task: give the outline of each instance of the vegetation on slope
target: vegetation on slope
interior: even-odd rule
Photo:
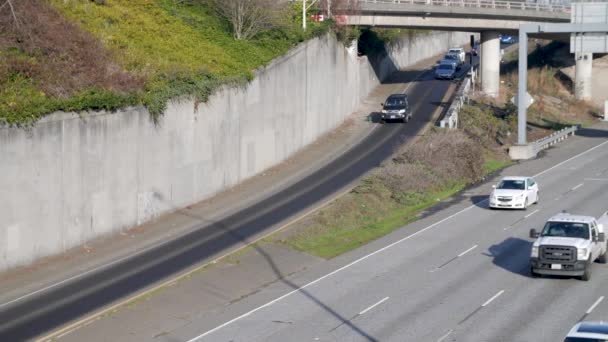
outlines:
[[[255,69],[266,64],[298,43],[326,31],[331,23],[310,23],[308,31],[302,33],[300,12],[296,6],[287,7],[280,23],[247,41],[234,39],[228,22],[217,16],[210,0],[194,0],[186,2],[177,2],[173,0],[108,0],[96,2],[88,0],[22,0],[14,3],[18,22],[14,22],[9,11],[0,11],[0,119],[0,123],[23,125],[32,123],[45,114],[58,110],[70,111],[89,109],[103,109],[112,110],[128,105],[145,104],[154,116],[164,112],[167,100],[182,95],[193,95],[202,102],[219,86],[227,83],[244,82],[251,78]]]
[[[529,44],[530,52],[528,56],[528,92],[533,96],[535,101],[528,109],[528,140],[535,140],[552,133],[553,131],[574,125],[590,125],[599,115],[599,110],[590,103],[584,101],[576,100],[573,93],[573,85],[565,82],[560,70],[573,64],[574,60],[569,52],[568,45],[560,42],[550,42],[538,41],[538,44]],[[508,125],[507,132],[512,132],[509,136],[503,135],[503,143],[515,143],[517,128],[517,108],[509,101],[517,93],[518,78],[517,69],[518,61],[514,53],[502,67],[500,96],[496,99],[478,97],[473,101],[474,105],[493,112],[496,117],[503,118]]]
[[[492,111],[465,106],[460,115],[462,130],[445,130],[433,128],[412,144],[406,145],[396,152],[395,156],[373,172],[349,193],[337,199],[326,207],[297,223],[290,229],[269,238],[269,242],[284,243],[296,249],[324,258],[331,258],[385,235],[398,228],[420,217],[425,209],[432,207],[456,194],[467,186],[479,181],[489,174],[503,168],[511,163],[499,142],[506,129],[507,123],[495,117]]]

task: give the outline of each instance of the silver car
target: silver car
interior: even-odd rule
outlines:
[[[440,62],[440,64],[452,64],[456,70],[460,69],[461,64],[462,64],[458,56],[448,54],[444,56],[444,57]]]
[[[451,64],[441,64],[436,67],[435,72],[435,78],[438,79],[447,79],[451,80],[455,79],[456,69],[454,65],[450,63]]]

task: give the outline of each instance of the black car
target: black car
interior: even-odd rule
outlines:
[[[412,115],[409,104],[407,94],[391,94],[382,105],[383,106],[381,118],[382,118],[382,121],[388,121],[392,120],[404,122],[408,122]]]

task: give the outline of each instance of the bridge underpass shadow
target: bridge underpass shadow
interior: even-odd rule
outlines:
[[[509,237],[497,244],[490,246],[486,252],[482,253],[482,255],[492,258],[493,264],[504,270],[531,279],[529,259],[533,242],[515,237]],[[498,228],[502,229],[502,227],[488,227],[488,229],[494,229]]]
[[[400,70],[391,57],[387,50],[384,42],[378,37],[376,32],[369,30],[363,30],[358,41],[358,47],[359,55],[365,55],[367,58],[377,78],[381,84],[392,84],[405,83],[414,79],[425,70]]]

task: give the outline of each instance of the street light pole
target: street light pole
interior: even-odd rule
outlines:
[[[302,26],[304,31],[306,31],[306,0],[302,0],[302,14],[303,26]]]
[[[306,0],[302,0],[302,18],[303,22],[302,26],[304,31],[306,31],[307,26],[306,21],[307,13],[307,9],[309,8],[317,2],[319,0],[312,0],[309,6],[307,8],[306,4]]]

